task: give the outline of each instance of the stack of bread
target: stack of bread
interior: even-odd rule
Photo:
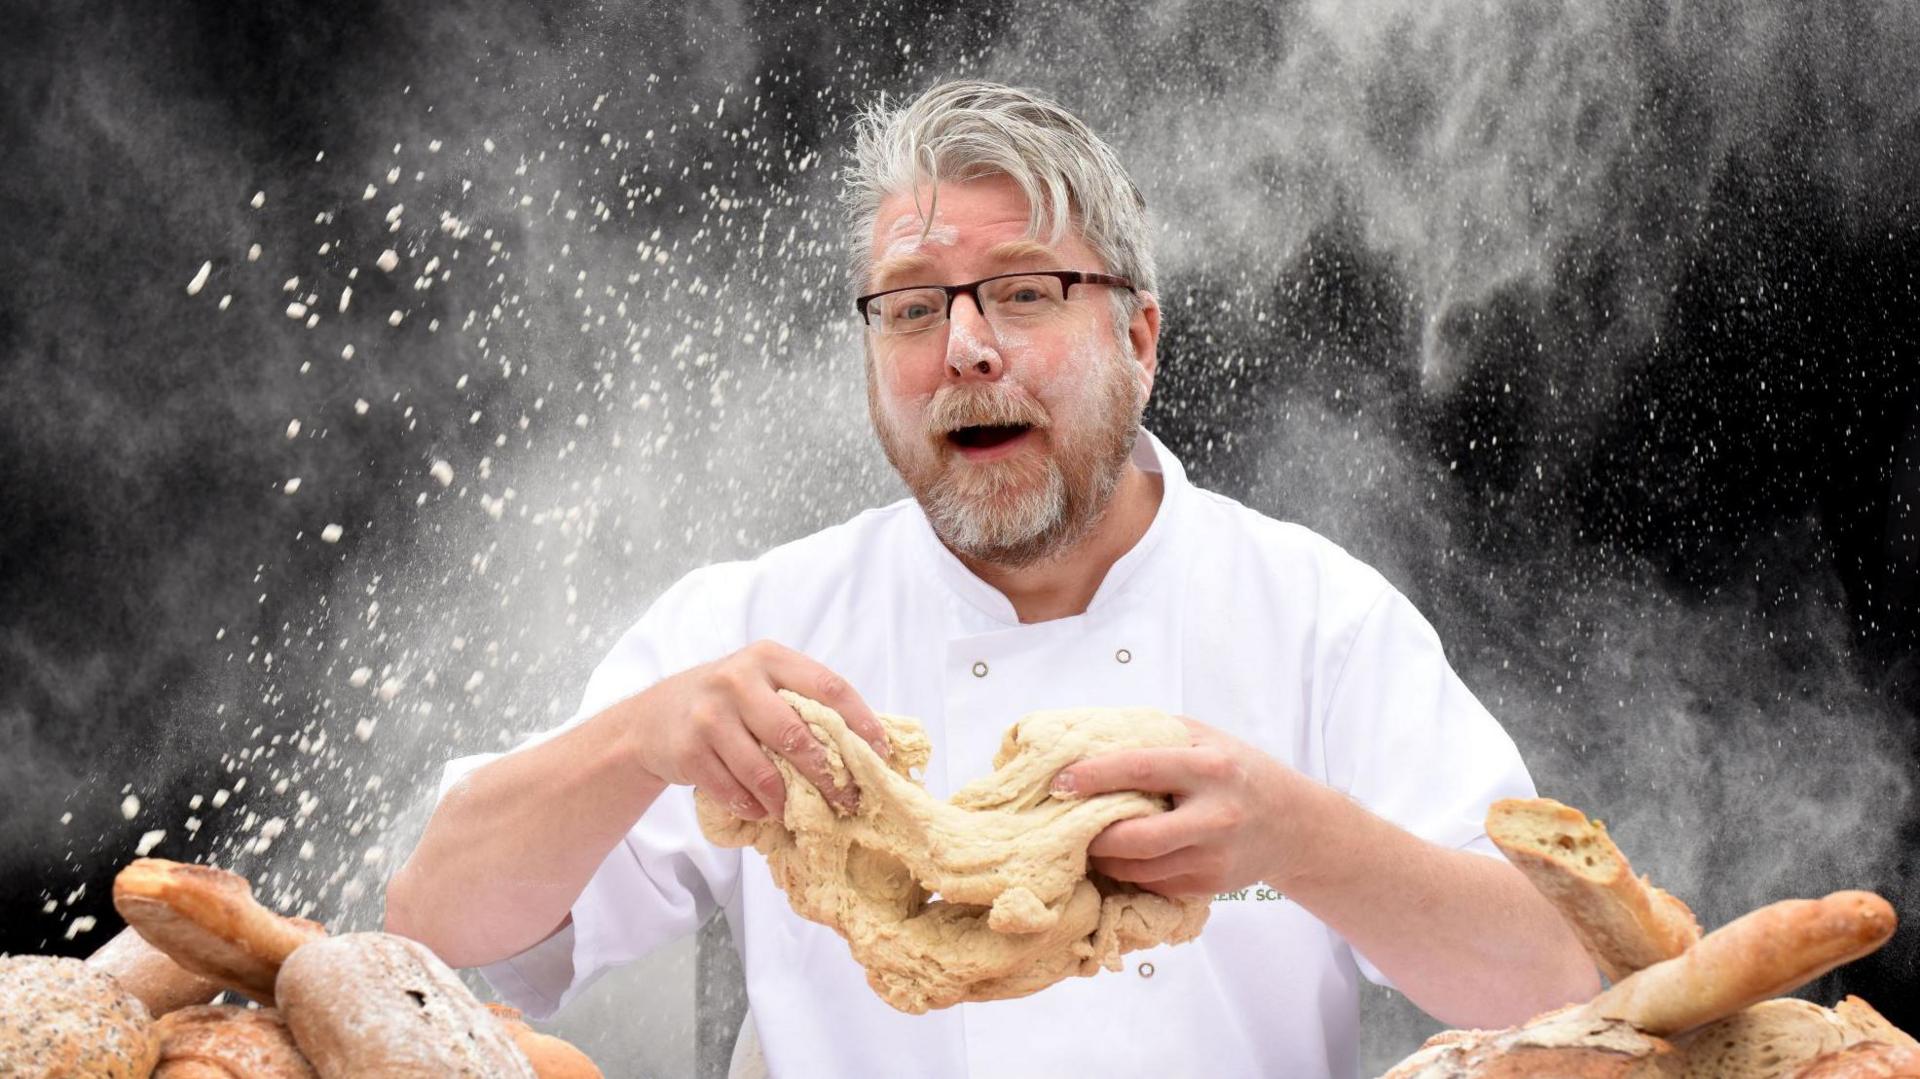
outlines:
[[[1496,1079],[1547,1075],[1560,1079],[1920,1079],[1920,1045],[1855,996],[1830,1008],[1783,996],[1839,966],[1875,951],[1891,936],[1896,922],[1890,904],[1873,893],[1843,890],[1817,900],[1786,900],[1760,908],[1704,936],[1688,906],[1634,873],[1600,823],[1550,799],[1496,802],[1486,819],[1488,836],[1564,915],[1612,985],[1590,1001],[1547,1013],[1510,1030],[1443,1031],[1386,1074],[1385,1079]]]
[[[578,1048],[532,1030],[512,1010],[484,1007],[437,957],[417,942],[380,932],[330,936],[319,923],[279,915],[258,904],[246,879],[223,870],[142,858],[116,877],[113,902],[129,927],[85,961],[41,956],[0,957],[0,1075],[32,1079],[83,1075],[117,1079],[340,1079],[370,1076],[457,1076],[514,1079],[598,1079],[600,1073]],[[222,990],[242,994],[258,1006],[209,1004]]]

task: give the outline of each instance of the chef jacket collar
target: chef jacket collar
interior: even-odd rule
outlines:
[[[1142,426],[1132,451],[1132,462],[1143,471],[1163,475],[1162,498],[1147,532],[1110,568],[1090,601],[1086,614],[1092,614],[1124,590],[1128,581],[1170,534],[1190,487],[1183,466],[1159,439]],[[915,514],[921,547],[936,574],[951,592],[998,624],[1014,628],[1021,624],[1010,600],[1000,591],[974,574],[939,540],[923,511]]]

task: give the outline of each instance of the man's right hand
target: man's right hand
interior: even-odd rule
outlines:
[[[740,817],[753,819],[784,816],[785,786],[768,750],[787,760],[833,803],[850,812],[858,805],[858,789],[835,787],[824,746],[777,690],[787,689],[832,708],[884,758],[889,754],[883,727],[846,680],[805,655],[764,639],[721,659],[668,678],[626,702],[640,766],[662,783],[690,785],[705,791]]]

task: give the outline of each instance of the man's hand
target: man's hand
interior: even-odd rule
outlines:
[[[1056,794],[1084,797],[1124,789],[1171,795],[1175,806],[1171,812],[1115,822],[1089,844],[1091,867],[1106,875],[1167,896],[1208,895],[1271,879],[1283,847],[1287,793],[1300,777],[1271,756],[1208,725],[1183,717],[1193,736],[1189,747],[1111,751],[1076,763],[1061,771],[1053,784]]]
[[[823,745],[776,691],[785,688],[833,708],[884,757],[888,755],[885,732],[873,713],[844,679],[807,656],[769,641],[759,641],[721,659],[670,677],[629,701],[640,766],[663,783],[700,787],[742,818],[783,817],[785,790],[780,773],[762,746],[788,760],[828,798],[849,811],[857,805],[857,788],[835,788]]]

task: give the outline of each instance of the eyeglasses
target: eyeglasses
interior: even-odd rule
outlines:
[[[865,325],[882,337],[919,333],[947,323],[955,297],[970,295],[983,316],[995,326],[1043,322],[1061,314],[1073,285],[1102,285],[1135,290],[1128,278],[1104,274],[1074,271],[1033,271],[998,275],[965,284],[914,286],[887,290],[858,297],[856,303]]]

